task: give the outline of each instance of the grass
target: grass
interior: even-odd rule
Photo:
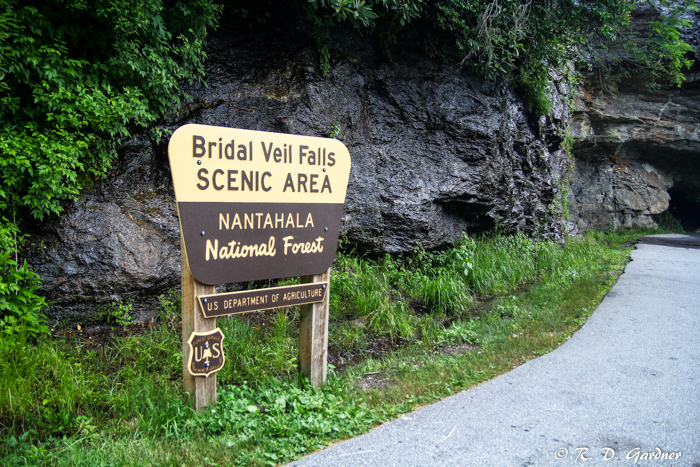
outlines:
[[[218,406],[197,414],[183,403],[181,387],[182,356],[178,331],[179,300],[176,292],[162,296],[158,321],[140,333],[95,343],[76,332],[23,344],[3,335],[0,341],[0,439],[0,465],[165,465],[274,465],[292,460],[337,440],[356,435],[384,421],[495,376],[557,347],[582,325],[621,272],[629,256],[631,240],[650,232],[639,232],[593,233],[581,239],[570,238],[565,246],[550,242],[535,242],[523,236],[464,239],[448,251],[430,252],[419,249],[409,256],[369,258],[347,253],[339,254],[333,268],[329,350],[334,355],[349,355],[356,363],[337,373],[332,369],[326,388],[309,387],[297,374],[298,313],[294,310],[280,310],[238,318],[221,318],[216,322],[225,335],[226,366],[218,373]],[[382,388],[364,390],[359,388],[368,373],[383,381]],[[445,346],[460,347],[460,352],[446,352]]]

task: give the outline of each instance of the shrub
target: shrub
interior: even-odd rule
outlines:
[[[0,224],[0,332],[4,334],[12,334],[18,336],[23,343],[28,338],[35,338],[42,334],[48,334],[49,330],[46,324],[46,318],[42,311],[46,306],[44,299],[35,293],[40,287],[40,281],[37,275],[28,269],[26,260],[20,265],[16,258],[16,253],[19,234],[18,227],[3,218]]]
[[[61,201],[75,197],[83,185],[104,174],[116,156],[115,138],[129,136],[135,127],[148,125],[175,107],[179,100],[179,81],[197,80],[203,72],[203,47],[207,27],[215,25],[218,8],[209,0],[171,3],[160,0],[96,0],[40,2],[32,5],[14,0],[9,0],[0,5],[0,67],[3,74],[0,91],[0,153],[0,211],[28,212],[35,220],[62,211]]]

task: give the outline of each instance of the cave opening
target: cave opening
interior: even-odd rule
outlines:
[[[672,188],[668,190],[670,198],[668,211],[674,218],[678,220],[683,228],[687,232],[697,232],[700,228],[700,194],[690,194],[687,192]]]

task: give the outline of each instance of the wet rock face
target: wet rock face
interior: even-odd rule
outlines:
[[[327,137],[335,128],[352,155],[352,164],[342,234],[361,249],[378,253],[410,251],[419,243],[428,248],[443,247],[458,238],[461,232],[477,233],[500,226],[506,231],[522,231],[558,237],[562,230],[553,206],[559,195],[558,179],[565,166],[559,146],[563,131],[560,122],[532,121],[515,95],[502,83],[484,82],[470,77],[460,69],[407,53],[389,63],[372,51],[371,45],[350,33],[338,39],[336,60],[325,79],[319,76],[315,51],[288,35],[267,37],[262,44],[259,37],[244,37],[222,31],[210,41],[207,87],[190,91],[194,99],[178,124],[197,123]]]
[[[368,42],[350,32],[337,38],[335,60],[325,79],[319,75],[317,54],[303,32],[286,30],[257,35],[245,35],[222,28],[209,42],[206,85],[188,89],[191,99],[164,124],[172,130],[188,122],[285,133],[327,136],[333,133],[350,149],[352,165],[341,235],[359,249],[376,253],[409,251],[419,244],[429,249],[445,247],[463,232],[476,233],[498,227],[507,232],[519,231],[557,239],[562,237],[560,177],[569,168],[565,152],[560,148],[567,111],[558,103],[553,120],[534,120],[505,84],[480,81],[454,66],[442,64],[408,52],[386,63]],[[34,243],[45,245],[30,252],[30,262],[41,276],[54,316],[95,312],[91,304],[132,299],[142,318],[154,312],[156,295],[179,285],[179,229],[164,144],[156,146],[144,138],[125,143],[115,172],[70,207],[70,212],[42,227]]]
[[[619,90],[617,96],[605,95],[590,82],[581,91],[572,120],[570,131],[575,140],[576,175],[571,186],[579,210],[575,215],[579,229],[635,227],[652,227],[656,225],[650,216],[665,211],[669,205],[668,189],[672,188],[696,197],[700,192],[700,81],[692,73],[683,88],[665,88],[650,92],[642,82],[627,81]]]
[[[669,198],[667,191],[672,185],[670,177],[647,163],[628,162],[618,157],[611,157],[607,159],[587,159],[581,157],[576,160],[576,168],[572,192],[576,201],[577,226],[581,231],[592,230],[605,230],[627,228],[651,228],[656,226],[650,215],[659,214],[668,208]]]
[[[151,144],[146,138],[127,141],[120,149],[120,162],[114,166],[114,171],[105,179],[97,181],[94,188],[81,196],[76,202],[69,203],[65,214],[41,226],[41,231],[32,236],[27,256],[32,267],[40,276],[44,282],[41,292],[50,304],[50,315],[54,320],[85,325],[105,320],[111,303],[133,302],[135,318],[144,320],[156,313],[157,295],[180,285],[180,265],[179,226],[176,207],[169,188],[168,167],[155,161]]]

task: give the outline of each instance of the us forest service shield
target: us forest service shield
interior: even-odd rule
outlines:
[[[187,366],[189,373],[193,376],[201,376],[208,377],[209,375],[218,371],[222,368],[225,362],[225,358],[223,350],[223,342],[224,336],[218,327],[213,330],[208,332],[193,332],[188,340],[189,352],[189,357]]]

